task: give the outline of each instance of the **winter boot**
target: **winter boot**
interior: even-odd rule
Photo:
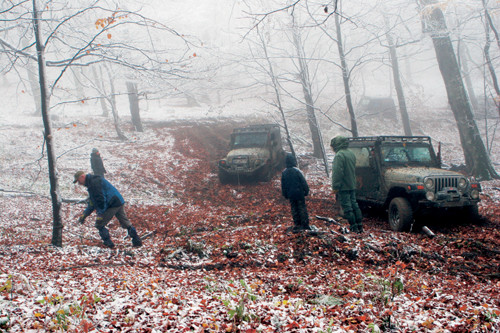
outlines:
[[[100,237],[101,237],[105,246],[110,248],[114,248],[114,245],[112,241],[111,240],[109,232],[107,228],[105,227],[101,227],[103,228],[98,229]]]
[[[350,212],[344,213],[344,217],[348,220],[350,228],[349,226],[351,233],[357,233],[358,231],[358,225],[356,222],[354,213],[352,211]]]
[[[294,227],[292,229],[292,233],[299,233],[302,229],[300,225],[294,225]]]
[[[362,221],[363,217],[360,209],[358,208],[354,210],[355,219],[357,226],[357,232],[359,233],[363,233],[363,226]]]
[[[135,227],[132,226],[128,228],[128,234],[132,239],[132,243],[134,247],[138,247],[142,246],[142,241],[140,237],[138,235],[136,231]]]

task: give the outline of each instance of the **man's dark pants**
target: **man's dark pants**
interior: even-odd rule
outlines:
[[[343,217],[349,221],[350,227],[351,232],[363,232],[362,219],[362,214],[360,209],[356,200],[356,190],[348,190],[346,191],[340,191],[337,193],[337,197],[343,210]]]
[[[294,200],[290,199],[291,211],[294,223],[294,228],[297,229],[309,229],[309,219],[305,201],[305,199],[301,200]]]

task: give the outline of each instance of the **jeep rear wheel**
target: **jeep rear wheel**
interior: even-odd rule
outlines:
[[[413,212],[410,204],[408,200],[404,198],[400,197],[396,197],[390,202],[388,216],[390,226],[392,230],[397,231],[406,231],[410,230],[411,225],[413,221]]]

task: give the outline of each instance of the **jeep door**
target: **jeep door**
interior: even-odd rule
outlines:
[[[376,168],[377,167],[375,162],[371,156],[371,147],[350,147],[348,148],[356,155],[356,169],[357,191],[357,197],[361,200],[376,200],[380,190],[379,177]]]

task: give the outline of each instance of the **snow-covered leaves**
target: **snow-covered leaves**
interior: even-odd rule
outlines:
[[[112,250],[103,247],[90,218],[83,227],[74,222],[84,205],[72,203],[63,204],[63,248],[50,247],[51,227],[51,207],[49,198],[34,194],[27,196],[0,195],[0,328],[12,331],[45,330],[79,332],[183,332],[344,332],[388,330],[461,332],[468,331],[492,331],[500,329],[499,278],[499,182],[485,183],[480,212],[489,220],[480,225],[432,226],[437,236],[431,239],[420,233],[393,233],[383,219],[374,215],[365,217],[365,232],[361,235],[342,235],[342,225],[312,218],[317,215],[337,218],[338,214],[329,190],[329,181],[311,158],[303,169],[312,189],[306,205],[316,231],[296,234],[288,231],[292,225],[288,202],[280,196],[279,176],[268,183],[221,185],[216,176],[216,161],[224,152],[224,141],[232,126],[216,123],[187,123],[182,126],[155,126],[125,145],[107,138],[99,144],[111,180],[127,199],[126,213],[141,234],[156,232],[145,240],[143,248],[132,248],[124,230],[115,222],[110,224],[111,235],[118,249]],[[72,171],[86,167],[89,151],[82,149],[57,164],[69,183]],[[71,127],[57,135],[64,138],[62,145],[70,147],[93,138],[79,127]],[[63,197],[84,197],[85,193],[75,192],[72,187],[63,185]],[[16,166],[3,170],[14,178],[24,179]],[[9,135],[1,135],[2,140],[8,140]],[[108,126],[94,122],[92,126]]]

